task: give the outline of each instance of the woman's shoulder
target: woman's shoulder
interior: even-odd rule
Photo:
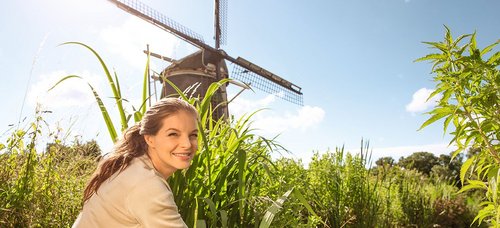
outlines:
[[[143,186],[149,188],[153,187],[158,188],[167,188],[162,186],[166,184],[166,181],[163,181],[161,177],[159,177],[154,168],[147,163],[142,156],[133,159],[127,167],[123,170],[116,173],[103,183],[99,189],[98,194],[108,195],[115,196],[124,197],[130,193],[130,191],[134,189],[138,186]]]
[[[167,183],[160,177],[147,159],[150,159],[146,155],[139,157],[135,158],[131,161],[130,165],[121,172],[116,175],[116,181],[121,184],[127,185],[132,188],[136,186],[143,185],[153,185],[161,187]]]

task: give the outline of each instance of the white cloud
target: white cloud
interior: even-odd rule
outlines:
[[[111,53],[116,53],[122,57],[132,66],[140,70],[144,69],[146,60],[146,56],[143,51],[148,43],[151,51],[168,57],[173,57],[175,49],[181,41],[169,33],[154,26],[134,16],[130,16],[121,26],[108,28],[101,31],[100,35],[105,42],[105,44]],[[153,70],[156,66],[152,66]]]
[[[33,84],[28,92],[27,98],[28,104],[33,105],[33,106],[38,103],[47,108],[81,107],[83,107],[96,101],[90,89],[87,85],[88,81],[97,91],[100,87],[101,81],[98,76],[92,75],[88,72],[75,73],[84,78],[84,80],[73,78],[67,80],[63,82],[50,91],[47,91],[61,79],[69,74],[64,71],[57,71],[47,74],[43,74],[39,76],[38,80]]]
[[[414,113],[426,111],[426,110],[435,106],[439,99],[443,96],[439,94],[433,97],[429,100],[427,100],[429,96],[435,90],[425,88],[421,88],[413,94],[412,99],[410,103],[406,105],[406,111],[411,112],[409,113]]]
[[[305,105],[296,110],[292,113],[288,112],[282,113],[278,113],[272,110],[262,110],[252,117],[253,122],[252,127],[261,131],[265,134],[270,134],[275,135],[286,131],[292,129],[306,130],[316,126],[324,120],[325,112],[321,107],[314,107]],[[276,99],[274,95],[269,95],[264,98],[259,100],[250,100],[239,98],[232,102],[229,107],[231,113],[238,117],[260,109],[265,108],[272,104]]]
[[[245,114],[249,114],[251,112],[267,107],[277,99],[274,95],[269,95],[264,98],[259,100],[250,100],[242,98],[238,98],[229,104],[230,112],[234,115],[239,117]],[[232,95],[231,95],[227,97],[232,97]]]

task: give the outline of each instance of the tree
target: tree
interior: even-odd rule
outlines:
[[[453,153],[448,154],[450,155],[445,154],[441,154],[438,159],[438,164],[433,167],[431,173],[433,175],[441,179],[451,181],[457,186],[461,186],[460,181],[460,170],[463,163],[463,154],[459,154],[453,158]]]
[[[394,159],[391,157],[382,157],[380,158],[374,163],[378,166],[385,166],[392,167],[394,164]]]
[[[403,157],[399,160],[398,165],[407,169],[414,169],[426,175],[430,175],[431,171],[434,166],[439,164],[439,159],[433,154],[429,152],[416,152],[406,158]]]

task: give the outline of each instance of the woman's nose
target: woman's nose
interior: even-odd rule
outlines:
[[[180,144],[181,148],[191,148],[192,144],[190,139],[189,136],[184,136],[186,137],[182,137],[181,140]]]

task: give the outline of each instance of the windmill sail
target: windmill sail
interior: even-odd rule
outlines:
[[[263,91],[267,93],[273,94],[280,98],[295,104],[299,105],[303,105],[303,100],[302,95],[301,88],[290,82],[268,71],[261,67],[256,65],[245,59],[239,56],[236,60],[237,64],[234,65],[232,72],[231,77],[247,84],[253,87]]]
[[[221,45],[226,44],[227,36],[227,0],[215,0],[215,13],[214,17],[215,21],[214,26],[215,24],[215,42],[216,40],[215,48],[218,49]]]
[[[107,0],[114,3],[120,8],[142,19],[147,21],[156,26],[168,32],[173,34],[186,41],[196,46],[209,46],[204,43],[202,36],[196,33],[182,25],[171,19],[167,17],[155,10],[141,2],[136,0]]]

